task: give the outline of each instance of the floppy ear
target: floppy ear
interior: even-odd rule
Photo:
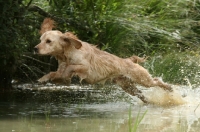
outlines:
[[[43,21],[42,26],[41,24],[40,35],[41,35],[47,31],[49,31],[53,29],[54,27],[55,29],[55,21],[50,18],[45,18]]]
[[[73,45],[76,49],[80,49],[82,45],[82,44],[79,40],[69,37],[68,37],[64,35],[60,37],[62,38],[61,39],[64,43],[61,45],[65,45],[69,44]]]

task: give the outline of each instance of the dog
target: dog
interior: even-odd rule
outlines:
[[[39,82],[43,82],[52,81],[53,83],[57,83],[61,84],[59,83],[70,84],[71,82],[71,80],[61,79],[62,78],[58,79],[55,79],[56,72],[51,72],[45,75],[37,81]],[[47,31],[49,31],[56,27],[56,25],[55,21],[50,18],[45,18],[42,24],[41,23],[41,28],[39,32],[39,33],[41,36]],[[60,71],[65,67],[62,66],[66,65],[66,57],[62,54],[58,54],[53,56],[55,57],[55,58],[58,62],[58,67],[57,71],[61,72]],[[70,32],[67,32],[63,34],[65,34],[65,35],[75,39],[79,39],[74,34]]]
[[[63,72],[63,70],[67,64],[65,63],[67,62],[66,57],[62,54],[58,54],[54,55],[51,56],[54,56],[58,61],[58,67],[57,72],[50,72],[50,73],[45,75],[37,81],[40,82],[46,82],[50,80],[51,81],[55,82],[59,82],[59,83],[63,81],[64,82],[68,84],[70,83],[70,80],[63,79],[59,80],[60,79],[59,74]],[[41,28],[40,32],[39,32],[41,36],[47,31],[51,31],[52,29],[56,27],[55,22],[55,21],[50,18],[45,18],[41,26]],[[148,58],[141,58],[137,56],[136,56],[132,55],[134,56],[127,58],[133,61],[135,63],[141,63],[146,62],[144,61]],[[66,32],[63,34],[67,36],[78,40],[78,37],[73,34],[74,33],[68,32]],[[57,74],[57,78],[56,76]]]
[[[58,59],[59,65],[58,70],[54,72],[51,72],[39,79],[39,82],[45,82],[49,80],[54,80],[58,79],[69,80],[74,76],[78,76],[80,78],[80,82],[84,80],[89,83],[92,84],[100,82],[106,82],[107,80],[111,80],[115,83],[122,87],[123,90],[128,93],[135,96],[139,97],[143,102],[147,102],[144,96],[142,96],[141,91],[136,88],[136,83],[145,87],[152,87],[157,86],[169,91],[172,91],[172,87],[168,84],[157,78],[153,78],[145,68],[134,62],[145,60],[143,59],[139,59],[135,56],[127,58],[121,58],[117,56],[101,50],[95,46],[81,40],[75,37],[70,33],[63,33],[57,30],[46,30],[40,38],[41,42],[33,48],[36,54],[43,55],[50,55],[54,56]]]

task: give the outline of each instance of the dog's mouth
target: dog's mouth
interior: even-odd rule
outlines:
[[[40,49],[35,49],[34,47],[33,54],[35,55],[44,56],[53,55],[49,53],[42,53],[38,50]]]
[[[33,51],[35,55],[36,54],[39,54],[39,49],[35,47]]]

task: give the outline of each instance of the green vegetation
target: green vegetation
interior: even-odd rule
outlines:
[[[200,60],[199,58],[200,56],[198,52],[188,51],[184,51],[186,52],[174,53],[170,53],[164,56],[157,56],[150,59],[152,60],[146,63],[146,67],[148,67],[150,72],[153,73],[154,76],[159,76],[163,78],[163,79],[175,84],[181,84],[188,85],[191,87],[195,87],[199,85],[200,81],[200,69],[198,68],[200,65]]]
[[[39,32],[40,25],[45,17],[50,17],[57,22],[57,29],[63,32],[68,31],[74,32],[80,39],[93,44],[97,44],[99,48],[123,57],[126,57],[134,54],[142,56],[143,55],[151,56],[151,58],[146,65],[154,75],[163,75],[164,80],[176,83],[183,84],[185,83],[184,78],[188,78],[191,83],[197,83],[196,77],[198,74],[198,65],[196,61],[199,57],[194,54],[185,55],[192,52],[198,53],[200,40],[200,32],[199,28],[200,24],[200,15],[199,17],[200,2],[192,0],[137,0],[52,0],[11,0],[0,2],[1,6],[0,13],[1,17],[0,22],[2,28],[0,30],[1,35],[0,40],[0,88],[10,88],[12,78],[16,79],[20,81],[29,81],[33,82],[42,75],[50,70],[57,68],[48,63],[52,60],[48,57],[40,57],[32,55],[32,49],[39,41]],[[162,60],[157,57],[162,55]],[[194,63],[192,62],[195,57]]]
[[[129,112],[129,132],[137,132],[138,127],[141,122],[146,114],[147,113],[147,109],[141,116],[140,109],[139,111],[133,124],[132,122],[131,111],[131,107],[130,105]]]

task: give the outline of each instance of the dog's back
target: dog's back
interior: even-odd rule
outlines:
[[[127,74],[128,71],[125,69],[132,67],[133,67],[134,63],[132,61],[134,60],[127,61],[127,60],[116,56],[107,52],[103,51],[92,45],[85,42],[82,42],[82,47],[74,52],[70,58],[74,58],[78,61],[74,63],[79,63],[79,64],[87,67],[88,68],[87,72],[84,73],[87,74],[86,78],[84,78],[87,82],[92,83],[98,82],[100,81],[104,81],[108,79]],[[79,58],[75,57],[78,56],[79,56]]]

